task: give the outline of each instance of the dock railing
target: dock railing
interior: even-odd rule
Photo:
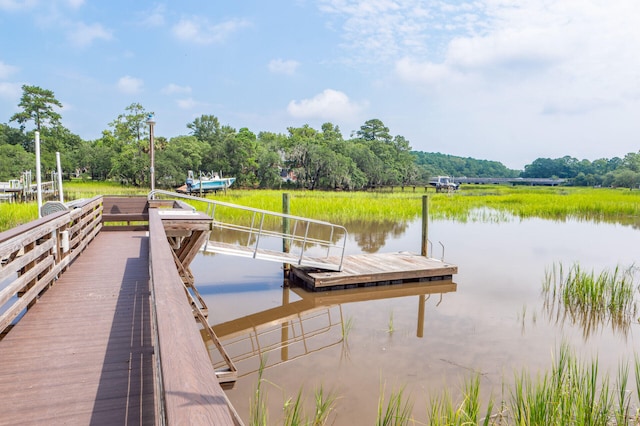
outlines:
[[[36,301],[40,294],[52,285],[59,276],[97,234],[101,230],[102,197],[98,196],[75,204],[73,209],[54,213],[4,232],[0,233],[0,334],[7,332],[14,320]]]
[[[292,264],[293,265],[315,267],[328,270],[338,271],[342,269],[348,232],[343,226],[323,221],[203,198],[161,190],[149,192],[148,199],[154,199],[159,196],[184,199],[192,201],[195,207],[206,212],[212,218],[212,230],[210,239],[202,249],[207,252],[227,254]],[[283,247],[282,241],[288,241],[290,249],[286,253]],[[284,232],[283,221],[289,221],[289,232]]]
[[[203,341],[191,307],[186,301],[183,283],[174,263],[174,256],[157,209],[150,209],[149,216],[149,246],[152,318],[152,330],[156,352],[155,372],[157,417],[169,424],[242,424],[217,381],[216,374]]]

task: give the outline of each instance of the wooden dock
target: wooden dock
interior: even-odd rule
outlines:
[[[344,258],[342,272],[331,272],[308,268],[292,266],[290,276],[295,281],[314,291],[321,290],[338,290],[354,288],[396,284],[419,281],[450,280],[453,274],[457,274],[457,266],[435,259],[408,252],[399,252],[395,253],[384,253],[349,255]]]
[[[78,424],[108,425],[117,424],[155,425],[153,365],[153,349],[150,329],[148,239],[143,232],[101,233],[69,270],[65,272],[52,289],[46,292],[0,343],[0,390],[2,410],[0,424]]]
[[[191,278],[189,265],[209,231],[210,217],[190,210],[186,216],[179,203],[125,200],[126,209],[113,209],[107,219],[125,226],[108,227],[119,232],[103,232],[103,197],[94,197],[67,211],[60,211],[0,234],[0,425],[38,424],[57,425],[85,424],[98,425],[130,424],[141,425],[209,424],[243,425],[220,386],[236,371],[215,371],[200,333],[206,320],[187,288]],[[130,230],[142,225],[126,223],[142,219],[147,223],[145,231]],[[149,213],[141,217],[136,209],[144,209]],[[179,241],[170,238],[178,233]]]

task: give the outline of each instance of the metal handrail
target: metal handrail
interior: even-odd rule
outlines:
[[[323,259],[328,262],[332,249],[339,252],[339,262],[327,263],[327,269],[342,269],[348,233],[345,227],[324,221],[250,207],[178,193],[157,189],[150,192],[147,197],[150,201],[158,195],[174,198],[180,198],[207,204],[206,212],[211,218],[214,227],[247,234],[246,248],[252,250],[251,257],[287,263],[291,263],[292,255],[285,256],[284,251],[279,258],[276,251],[264,249],[261,245],[262,240],[269,238],[282,238],[299,244],[300,254],[296,253],[295,263],[299,265],[312,264],[317,267],[319,259]],[[251,213],[250,226],[225,222],[216,220],[216,210],[219,206]],[[265,229],[265,220],[268,216],[281,220],[287,219],[294,222],[292,232],[288,233]],[[315,245],[327,250],[325,256],[320,258],[307,256],[309,246]],[[326,229],[330,239],[318,238],[309,235],[312,224],[319,229]],[[303,226],[304,235],[297,235],[298,223]],[[216,251],[216,248],[206,243],[205,248],[209,251]],[[336,243],[332,243],[333,237],[343,235]],[[259,257],[268,251],[269,256]],[[224,250],[228,254],[235,254],[228,251]],[[256,240],[252,247],[252,239]],[[238,252],[237,255],[245,255]]]

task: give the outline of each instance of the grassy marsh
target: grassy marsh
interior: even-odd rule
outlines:
[[[616,222],[637,225],[640,221],[640,191],[633,191],[605,188],[543,187],[504,186],[494,185],[472,186],[468,185],[453,194],[428,192],[430,203],[429,211],[431,219],[453,219],[459,221],[503,221],[513,217],[522,218],[535,217],[558,220],[572,218],[588,220]],[[415,220],[421,213],[421,199],[425,192],[418,187],[415,192],[407,187],[404,192],[397,189],[393,192],[334,192],[312,191],[288,191],[291,195],[292,214],[342,224],[363,220],[376,222],[388,220],[401,221]],[[209,194],[207,198],[278,212],[282,210],[282,191],[272,190],[254,190],[232,189],[225,193]],[[63,185],[68,198],[87,198],[99,194],[122,195],[144,195],[149,191],[144,188],[133,188],[107,182],[84,182],[74,181]],[[10,211],[15,208],[13,204],[2,203],[0,207],[0,217],[17,215]],[[15,220],[5,221],[2,230],[17,224]],[[34,216],[17,214],[23,224]],[[194,202],[197,208],[204,210],[204,206]]]
[[[503,384],[503,394],[496,400],[493,396],[483,402],[479,374],[475,374],[464,382],[458,399],[454,400],[446,388],[440,395],[432,396],[427,405],[427,418],[416,418],[412,415],[414,400],[401,389],[393,390],[387,397],[384,385],[380,388],[377,407],[376,425],[421,425],[441,426],[484,425],[503,426],[538,425],[553,426],[576,425],[637,425],[640,421],[640,358],[636,355],[633,366],[635,383],[630,383],[631,371],[628,362],[621,361],[615,374],[600,371],[597,358],[583,363],[567,344],[563,343],[557,351],[548,370],[534,376],[524,370],[514,373],[514,380],[511,386]],[[283,425],[314,424],[325,424],[338,399],[335,394],[324,395],[321,388],[315,395],[316,416],[312,419],[304,415],[302,404],[303,398],[301,391],[293,398],[285,399],[283,410],[284,416]],[[264,380],[259,373],[256,389],[257,398],[252,400],[253,413],[262,413],[250,419],[250,425],[264,425],[267,421],[263,387]],[[334,423],[339,424],[339,416],[335,416]]]

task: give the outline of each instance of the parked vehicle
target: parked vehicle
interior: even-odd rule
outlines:
[[[456,190],[459,188],[459,184],[454,181],[454,179],[448,176],[439,176],[432,178],[429,182],[430,185],[435,187],[437,192],[444,192],[442,191],[451,192]]]

